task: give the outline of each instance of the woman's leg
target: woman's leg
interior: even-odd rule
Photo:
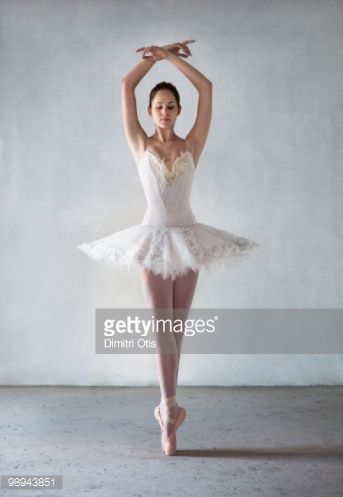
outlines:
[[[164,309],[163,318],[167,318],[165,309],[170,309],[169,317],[172,323],[174,318],[173,311],[173,307],[181,307],[183,311],[178,311],[177,315],[184,320],[185,316],[185,306],[188,314],[196,284],[198,273],[190,272],[185,276],[178,278],[174,281],[170,278],[165,279],[147,270],[142,270],[141,274],[141,278],[146,307],[154,311],[154,315],[158,317],[158,309]],[[178,372],[178,366],[180,355],[181,341],[182,337],[177,336],[178,334],[174,332],[166,335],[171,339],[168,345],[168,350],[174,349],[174,352],[169,354],[156,354],[157,365],[161,394],[161,414],[164,419],[164,433],[167,438],[173,428],[173,423],[170,422],[170,417],[174,419],[177,414],[178,408],[176,401],[176,388]],[[175,299],[175,306],[172,300]]]
[[[173,319],[179,319],[183,322],[186,320],[192,303],[199,275],[199,271],[190,271],[185,275],[175,279],[173,283]],[[174,332],[175,339],[177,344],[178,352],[178,358],[176,372],[175,384],[177,385],[180,358],[183,333],[178,332]]]
[[[147,270],[142,270],[141,277],[146,307],[153,310],[154,317],[158,319],[159,309],[164,309],[162,318],[173,320],[173,315],[172,299],[173,297],[173,282],[171,278],[163,279],[162,276],[157,275]],[[173,350],[174,353],[155,354],[156,356],[161,394],[162,398],[168,398],[176,395],[176,387],[175,380],[178,357],[174,334],[169,332],[163,337],[164,345],[168,346],[168,350]],[[167,312],[169,308],[170,313]],[[156,336],[158,340],[159,335]],[[161,337],[162,340],[162,332]]]

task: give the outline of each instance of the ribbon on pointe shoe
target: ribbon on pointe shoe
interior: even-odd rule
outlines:
[[[160,408],[161,415],[166,418],[166,422],[171,424],[175,424],[176,418],[172,417],[170,414],[173,408],[173,407],[178,406],[177,402],[176,401],[176,396],[173,396],[169,397],[161,397]]]

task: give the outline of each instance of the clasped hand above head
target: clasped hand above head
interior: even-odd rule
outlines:
[[[156,46],[145,46],[140,48],[135,51],[138,52],[142,51],[142,58],[145,59],[158,61],[164,59],[168,57],[168,52],[172,53],[180,57],[187,58],[192,55],[190,50],[187,45],[196,41],[194,40],[187,40],[183,42],[177,42],[172,44],[161,46],[162,47]],[[183,50],[184,53],[178,51]]]

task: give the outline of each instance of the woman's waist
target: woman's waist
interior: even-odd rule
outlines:
[[[189,205],[183,205],[176,208],[169,208],[152,206],[148,206],[142,221],[142,224],[156,225],[167,226],[174,226],[194,224],[197,221],[191,208]]]

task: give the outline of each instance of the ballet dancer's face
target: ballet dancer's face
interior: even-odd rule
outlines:
[[[163,90],[159,90],[152,101],[152,107],[147,109],[150,115],[151,115],[156,126],[165,129],[173,127],[182,107],[178,108],[176,100],[172,92],[166,89]]]

